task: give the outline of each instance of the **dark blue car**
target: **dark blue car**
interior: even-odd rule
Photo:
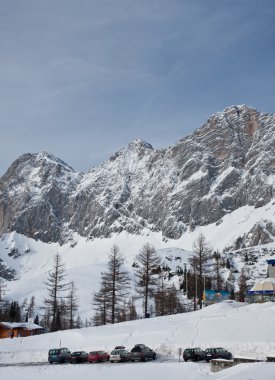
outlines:
[[[48,355],[48,360],[50,364],[55,363],[62,363],[69,362],[71,358],[71,353],[69,349],[67,348],[61,348],[57,349],[50,349]]]

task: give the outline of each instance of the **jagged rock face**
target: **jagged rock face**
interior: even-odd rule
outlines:
[[[25,154],[15,161],[0,180],[0,230],[2,233],[14,231],[45,241],[57,241],[62,239],[63,231],[65,227],[64,220],[64,213],[66,204],[70,195],[71,186],[74,181],[74,171],[62,161],[45,152],[38,154]]]
[[[67,241],[74,231],[89,238],[96,237],[108,237],[111,233],[125,230],[131,233],[139,233],[145,228],[154,231],[162,231],[164,237],[178,239],[188,228],[193,229],[197,226],[220,221],[223,216],[244,205],[259,207],[268,203],[274,196],[275,162],[275,115],[262,114],[251,108],[244,106],[234,106],[214,115],[199,129],[170,148],[155,151],[150,144],[137,140],[111,157],[108,161],[86,173],[77,173],[63,162],[46,153],[24,155],[14,162],[0,181],[0,233],[15,231],[46,241]]]
[[[275,225],[272,221],[268,220],[260,220],[255,224],[249,232],[243,235],[238,237],[231,247],[226,247],[225,251],[233,251],[241,249],[245,249],[250,247],[254,247],[260,245],[265,245],[271,243],[275,240]]]

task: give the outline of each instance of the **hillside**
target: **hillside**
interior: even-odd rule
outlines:
[[[125,265],[133,276],[132,265],[136,255],[146,241],[153,244],[163,258],[165,264],[183,268],[188,261],[194,240],[203,232],[212,249],[221,251],[223,261],[230,262],[231,272],[224,268],[222,273],[225,281],[233,274],[233,283],[236,291],[240,269],[245,266],[249,275],[249,285],[253,284],[255,280],[266,276],[266,260],[275,255],[275,226],[274,222],[275,206],[274,192],[275,164],[275,117],[244,105],[230,107],[211,116],[203,126],[171,147],[155,151],[150,144],[138,139],[116,153],[108,160],[84,173],[77,173],[63,161],[46,152],[35,154],[25,154],[17,159],[0,179],[0,277],[9,281],[7,297],[21,301],[34,295],[38,306],[46,295],[42,284],[51,268],[53,255],[57,252],[61,254],[67,268],[68,278],[75,281],[80,298],[80,314],[82,318],[90,317],[92,312],[91,293],[97,290],[100,273],[104,268],[112,245],[117,244],[125,258]],[[178,285],[180,280],[174,277],[173,281]],[[172,254],[172,263],[166,258]]]
[[[0,340],[0,363],[41,362],[47,361],[47,353],[49,348],[59,346],[59,344],[72,350],[83,350],[90,351],[96,349],[112,350],[115,345],[125,345],[129,350],[135,343],[144,343],[155,350],[158,355],[158,361],[145,363],[80,365],[71,366],[67,365],[53,366],[0,368],[1,377],[15,380],[26,378],[31,380],[38,376],[42,379],[46,379],[50,376],[55,376],[61,379],[72,379],[80,374],[83,380],[99,376],[103,380],[111,377],[114,379],[131,377],[135,380],[143,376],[154,379],[165,379],[169,376],[178,379],[187,377],[195,380],[204,379],[210,377],[214,379],[262,379],[269,380],[274,379],[274,364],[260,363],[238,365],[230,369],[214,374],[210,374],[210,366],[206,363],[178,363],[177,349],[192,346],[199,346],[203,348],[214,346],[223,346],[232,352],[234,356],[242,356],[263,359],[268,355],[275,353],[275,344],[272,336],[275,305],[271,303],[246,306],[236,302],[225,302],[218,305],[211,306],[196,312],[144,320],[140,320],[112,325],[75,330],[71,330],[48,334],[41,336]]]

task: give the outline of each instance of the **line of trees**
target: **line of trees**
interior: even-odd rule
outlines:
[[[36,297],[32,296],[29,301],[26,297],[22,303],[12,300],[8,300],[5,296],[3,289],[6,291],[6,283],[4,288],[2,287],[0,293],[1,293],[0,302],[0,321],[7,322],[27,322],[31,319],[37,324],[39,324],[39,316],[36,312],[36,307],[35,298]],[[3,280],[0,280],[1,286],[3,285]]]
[[[179,292],[174,283],[170,284],[166,279],[170,276],[169,267],[164,265],[160,257],[153,246],[147,243],[143,246],[136,256],[132,266],[134,271],[132,280],[129,273],[125,270],[124,265],[125,258],[120,252],[118,246],[114,245],[111,249],[105,271],[101,273],[99,286],[98,290],[92,293],[92,305],[95,312],[91,320],[83,322],[77,313],[79,304],[75,282],[67,280],[66,267],[58,253],[54,256],[53,265],[44,283],[47,291],[47,295],[44,300],[43,305],[40,309],[42,316],[40,322],[34,296],[29,300],[25,299],[21,305],[15,301],[8,301],[5,297],[7,284],[0,279],[0,320],[18,322],[33,319],[35,323],[40,324],[52,331],[76,328],[92,325],[105,325],[149,316],[153,313],[158,316],[187,311],[183,293],[191,300],[194,310],[203,306],[203,289],[212,289],[219,290],[226,289],[231,292],[231,299],[235,298],[234,288],[235,284],[235,276],[228,260],[224,260],[218,251],[212,251],[205,237],[201,234],[193,243],[193,255],[189,260],[189,269],[186,265],[178,274],[183,278],[180,288],[183,292]],[[244,267],[239,276],[238,284],[239,290],[238,300],[244,301],[247,290],[248,277]],[[222,270],[226,267],[230,272],[225,284],[222,277]],[[139,316],[136,309],[136,302],[143,306],[143,314]]]
[[[124,258],[119,252],[119,248],[115,245],[112,247],[106,271],[101,273],[100,287],[98,291],[93,293],[93,298],[92,303],[96,311],[95,315],[92,321],[93,325],[102,325],[129,320],[137,319],[138,315],[136,311],[135,301],[141,300],[143,307],[143,317],[150,317],[151,308],[150,299],[154,302],[156,315],[165,315],[183,311],[183,306],[180,301],[178,292],[173,284],[171,287],[165,285],[164,278],[164,273],[161,259],[152,245],[146,243],[137,255],[133,264],[134,272],[134,281],[135,295],[132,296],[129,273],[123,269]]]

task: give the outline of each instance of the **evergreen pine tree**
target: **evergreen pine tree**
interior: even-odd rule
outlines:
[[[8,317],[10,322],[20,322],[21,320],[21,309],[19,303],[16,301],[12,301],[10,304],[9,313]]]
[[[34,323],[38,325],[39,325],[40,321],[39,320],[39,315],[37,314],[34,319]]]
[[[48,293],[48,297],[44,299],[44,304],[49,308],[51,319],[50,323],[50,327],[51,331],[56,331],[62,329],[61,323],[62,317],[61,313],[65,309],[62,307],[61,309],[61,301],[64,296],[64,292],[68,290],[68,286],[69,284],[65,282],[66,275],[65,264],[61,261],[61,256],[57,253],[54,258],[53,269],[49,271],[47,279],[44,283],[46,286]]]
[[[128,273],[122,269],[124,258],[119,252],[119,248],[115,245],[114,245],[109,256],[109,260],[107,264],[107,268],[105,272],[101,273],[101,285],[98,292],[94,293],[93,302],[96,307],[95,323],[99,324],[101,319],[103,325],[107,323],[107,322],[114,323],[119,321],[119,317],[124,306],[124,301],[129,292],[129,285],[130,279]]]
[[[109,313],[110,304],[109,289],[106,284],[102,279],[101,282],[100,288],[98,292],[94,292],[93,297],[93,302],[92,302],[95,307],[96,312],[92,320],[92,324],[96,326],[105,325],[110,322]]]
[[[158,276],[160,268],[161,262],[160,258],[156,252],[154,247],[148,243],[143,246],[141,250],[136,257],[135,263],[136,261],[137,265],[135,268],[135,275],[137,298],[143,298],[144,304],[144,314],[147,318],[149,307],[149,299],[153,297],[157,287],[158,283]]]
[[[216,250],[213,254],[214,264],[214,270],[215,290],[218,291],[222,290],[222,285],[221,268],[221,256],[219,252],[217,251]]]
[[[73,280],[70,285],[69,293],[68,297],[68,301],[67,306],[69,314],[69,328],[72,329],[74,328],[74,315],[75,313],[78,309],[78,298],[76,294],[76,288]]]
[[[248,278],[245,268],[243,267],[241,270],[241,271],[238,283],[239,289],[239,293],[238,297],[240,302],[245,302],[245,299],[248,288],[247,286],[247,282]]]
[[[206,276],[207,271],[206,270],[206,266],[211,254],[211,251],[204,235],[200,234],[198,238],[194,241],[193,246],[194,254],[190,261],[192,267],[195,275],[195,287],[196,291],[195,291],[197,298],[198,296],[199,304],[200,308],[202,308],[202,304],[204,284],[204,280]],[[196,299],[193,306],[196,311]]]
[[[83,323],[79,315],[78,314],[75,324],[75,328],[77,328],[78,329],[83,327]]]
[[[128,301],[127,309],[128,311],[127,320],[136,320],[137,318],[137,313],[135,305],[133,298],[130,298]]]
[[[29,303],[27,308],[28,318],[34,318],[35,310],[35,296],[32,296]]]

